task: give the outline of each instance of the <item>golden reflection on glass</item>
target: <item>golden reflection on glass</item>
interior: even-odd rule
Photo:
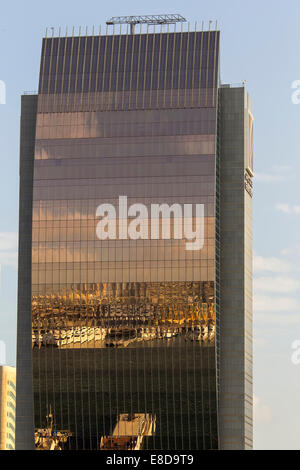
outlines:
[[[176,283],[135,283],[131,284],[107,283],[87,286],[73,286],[63,295],[52,293],[44,295],[33,295],[32,306],[33,331],[32,340],[32,348],[45,348],[49,346],[60,348],[102,348],[113,347],[117,348],[135,346],[139,343],[146,343],[151,342],[151,346],[158,346],[161,340],[180,340],[196,342],[201,346],[214,345],[215,333],[214,289],[214,282]]]
[[[117,36],[91,36],[45,39],[43,45],[35,150],[33,202],[32,261],[32,345],[36,448],[118,450],[163,449],[218,449],[217,422],[216,296],[215,225],[215,188],[218,59],[219,33],[200,33],[155,33],[149,32],[133,38],[128,34]],[[103,202],[116,205],[120,195],[128,196],[128,205],[141,202],[149,208],[151,204],[203,204],[205,208],[204,245],[201,251],[186,251],[185,240],[175,240],[173,234],[169,240],[98,240],[96,210]]]

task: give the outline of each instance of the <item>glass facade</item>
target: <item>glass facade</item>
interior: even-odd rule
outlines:
[[[216,329],[216,149],[219,46],[219,31],[202,32],[102,35],[43,39],[34,161],[32,248],[32,341],[36,443],[43,429],[51,426],[61,438],[57,446],[67,449],[218,449]],[[198,251],[187,251],[185,239],[177,239],[173,230],[169,239],[123,238],[100,240],[97,236],[97,207],[104,203],[118,206],[119,196],[127,195],[128,205],[141,203],[150,208],[151,204],[204,204],[204,247]]]

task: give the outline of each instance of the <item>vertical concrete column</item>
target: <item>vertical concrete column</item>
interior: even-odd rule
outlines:
[[[251,449],[253,444],[252,433],[252,178],[253,174],[249,166],[250,139],[249,132],[251,105],[245,87],[233,88],[226,86],[220,89],[220,111],[219,128],[220,150],[220,227],[221,239],[220,262],[220,374],[219,419],[220,448],[224,450],[236,450]]]
[[[26,95],[21,97],[21,125],[20,148],[20,188],[19,211],[19,255],[18,278],[18,303],[17,326],[17,395],[16,418],[16,450],[34,449],[34,420],[32,374],[32,336],[31,313],[31,270],[32,248],[32,216],[33,182],[34,152],[37,108],[37,95]]]

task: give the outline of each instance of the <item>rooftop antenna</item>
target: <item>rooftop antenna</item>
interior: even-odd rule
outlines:
[[[106,23],[107,25],[124,24],[130,24],[130,34],[134,34],[136,24],[158,25],[171,24],[175,24],[178,22],[182,23],[188,21],[184,17],[178,14],[172,14],[168,15],[157,15],[135,16],[127,16],[113,17],[109,19]]]

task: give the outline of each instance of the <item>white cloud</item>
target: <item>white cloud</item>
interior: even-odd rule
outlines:
[[[282,212],[286,214],[293,214],[300,215],[300,206],[296,205],[292,205],[284,203],[280,203],[275,206],[277,211]]]
[[[258,173],[257,173],[255,173],[255,181],[261,182],[268,183],[280,182],[285,180],[284,176],[279,174]]]
[[[260,398],[256,396],[253,397],[254,411],[254,421],[268,423],[272,421],[272,415],[273,415],[271,407],[262,403]]]
[[[299,274],[299,264],[297,259],[294,255],[289,258],[283,257],[266,257],[254,255],[254,271],[256,275],[254,279],[254,292],[253,305],[255,313],[255,318],[258,324],[279,325],[300,325],[300,280],[297,275]],[[290,251],[284,250],[283,255]]]
[[[272,168],[274,172],[283,173],[290,172],[292,169],[293,168],[289,165],[278,165],[276,164],[272,166]]]
[[[18,241],[17,234],[18,233],[12,232],[0,232],[0,251],[12,251],[17,250]]]
[[[292,297],[279,296],[273,295],[264,295],[258,294],[254,296],[254,310],[257,312],[272,312],[276,313],[291,312],[300,312],[300,299]]]
[[[274,327],[282,326],[283,327],[289,327],[287,326],[297,327],[297,331],[299,330],[300,322],[300,313],[289,314],[287,313],[281,314],[277,312],[273,315],[272,312],[265,313],[259,312],[255,316],[255,323],[256,327],[262,327],[261,332],[265,331],[266,325],[269,330],[271,326]],[[280,337],[280,330],[277,330],[277,333]]]
[[[291,271],[292,267],[290,263],[286,261],[279,258],[273,257],[263,257],[258,255],[254,255],[253,265],[254,271],[254,273],[268,272],[279,273],[287,272]]]
[[[0,232],[0,266],[4,266],[17,267],[17,260],[18,256],[17,254],[18,244],[18,240],[17,233],[13,232]]]
[[[273,183],[285,181],[291,179],[292,175],[290,166],[277,165],[273,165],[269,171],[265,173],[255,173],[255,177],[256,181],[260,182],[269,183]]]
[[[254,279],[254,291],[265,292],[280,294],[285,294],[300,291],[300,280],[297,280],[290,277],[274,277],[271,276],[267,277],[261,277]]]
[[[300,244],[297,244],[289,248],[283,249],[281,252],[282,255],[287,256],[292,256],[292,259],[295,260],[295,256],[298,257],[300,257]]]
[[[3,266],[17,267],[18,257],[18,253],[16,252],[0,252],[0,265]]]

